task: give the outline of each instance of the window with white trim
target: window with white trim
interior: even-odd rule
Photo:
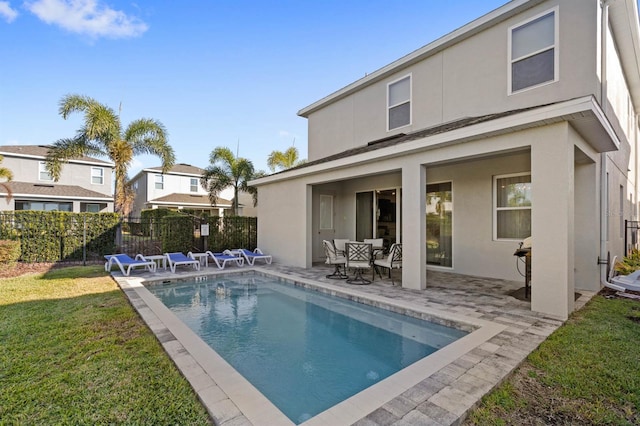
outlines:
[[[91,183],[100,185],[104,184],[104,169],[100,167],[92,167],[91,170]]]
[[[388,131],[412,124],[411,123],[411,75],[407,76],[388,84],[387,89],[387,115]]]
[[[163,176],[162,174],[156,174],[155,177],[155,189],[163,189],[164,185],[163,186],[164,181]]]
[[[514,174],[498,176],[494,176],[494,238],[498,240],[502,239],[517,240],[521,240],[527,237],[531,236],[531,175],[528,173],[524,174]]]
[[[196,178],[191,178],[190,181],[190,191],[193,192],[198,192],[198,179]]]
[[[556,20],[558,9],[555,8],[509,29],[509,85],[509,93],[515,92],[546,83],[557,81],[558,77],[557,25]]]
[[[53,179],[49,172],[46,169],[46,162],[44,161],[40,161],[39,164],[39,180],[42,181],[53,181]]]

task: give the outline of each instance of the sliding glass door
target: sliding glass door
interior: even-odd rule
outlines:
[[[452,196],[452,186],[451,182],[443,182],[445,183],[428,184],[426,190],[426,224],[427,264],[449,267],[452,267],[452,213],[453,209]]]
[[[397,189],[388,189],[386,190],[378,190],[356,193],[356,238],[359,242],[366,238],[383,238],[385,248],[398,241],[399,231],[399,216],[400,218]]]

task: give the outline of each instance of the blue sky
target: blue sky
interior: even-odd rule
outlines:
[[[502,5],[506,0],[457,0],[448,2],[416,0],[390,2],[374,0],[362,1],[198,1],[138,0],[134,2],[93,0],[0,0],[0,144],[49,144],[58,139],[73,136],[81,121],[81,115],[76,115],[65,121],[58,114],[58,102],[64,94],[74,93],[87,95],[117,110],[122,103],[121,119],[124,125],[137,118],[148,117],[160,120],[167,128],[178,161],[206,168],[210,151],[217,146],[228,146],[235,151],[239,140],[239,155],[253,161],[257,169],[267,170],[266,159],[272,150],[286,150],[294,141],[303,158],[307,155],[307,121],[296,114],[298,110]],[[130,177],[142,168],[160,165],[156,157],[142,156],[131,166]]]

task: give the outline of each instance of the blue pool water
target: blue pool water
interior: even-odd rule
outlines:
[[[153,285],[148,288],[157,297],[179,318],[260,391],[291,420],[298,424],[344,400],[467,334],[463,331],[420,320],[281,282],[277,279],[256,275],[241,275],[236,277],[210,278],[206,281]]]

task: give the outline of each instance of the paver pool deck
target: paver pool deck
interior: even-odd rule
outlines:
[[[468,329],[470,334],[303,423],[305,426],[338,425],[380,426],[451,425],[460,424],[482,397],[498,385],[542,342],[561,325],[562,321],[532,312],[528,301],[519,300],[507,294],[523,286],[522,282],[483,278],[428,270],[426,290],[412,290],[399,287],[399,273],[395,272],[395,286],[385,277],[365,286],[352,286],[343,281],[324,278],[332,270],[323,264],[307,269],[290,267],[275,263],[264,267],[244,268],[231,267],[222,271],[209,267],[196,271],[188,267],[176,273],[159,269],[154,273],[133,272],[130,277],[123,277],[119,272],[112,275],[179,369],[191,384],[216,424],[227,426],[254,425],[294,425],[279,410],[181,322],[144,287],[143,281],[179,280],[216,274],[253,271],[292,280],[319,290],[400,312],[409,312],[413,315]],[[581,290],[575,309],[581,308],[595,293]]]

